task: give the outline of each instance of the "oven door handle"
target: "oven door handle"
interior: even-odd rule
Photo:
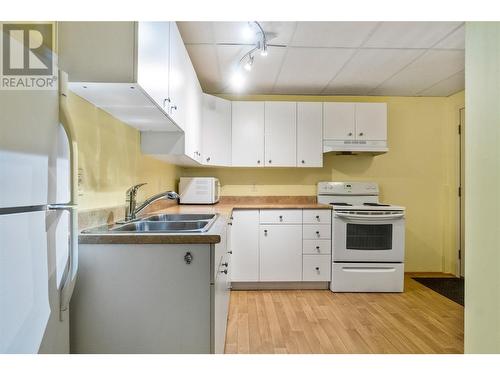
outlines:
[[[335,212],[335,216],[340,218],[344,218],[356,220],[374,220],[372,221],[388,220],[399,219],[404,217],[404,213],[392,214],[373,215],[353,214],[337,212]]]

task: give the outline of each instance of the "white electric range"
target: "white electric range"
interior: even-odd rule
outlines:
[[[379,202],[379,189],[377,183],[369,182],[318,182],[318,203],[331,204],[333,209],[332,220],[332,271],[331,290],[335,292],[402,292],[404,284],[405,215],[405,208],[400,206],[388,205]]]

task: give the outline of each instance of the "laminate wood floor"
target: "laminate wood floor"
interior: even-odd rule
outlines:
[[[462,306],[442,296],[411,279],[411,275],[405,275],[405,293],[335,293],[325,290],[236,291],[231,291],[231,297],[225,353],[249,353],[253,354],[278,353],[463,353],[463,336],[464,310]]]

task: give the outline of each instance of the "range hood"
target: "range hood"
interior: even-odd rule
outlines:
[[[334,152],[354,152],[358,153],[362,152],[373,153],[383,153],[388,152],[387,141],[363,140],[332,140],[325,139],[323,142],[323,153]]]

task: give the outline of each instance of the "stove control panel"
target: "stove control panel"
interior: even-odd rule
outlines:
[[[317,193],[319,195],[347,195],[378,196],[379,192],[378,184],[373,182],[318,182]]]

